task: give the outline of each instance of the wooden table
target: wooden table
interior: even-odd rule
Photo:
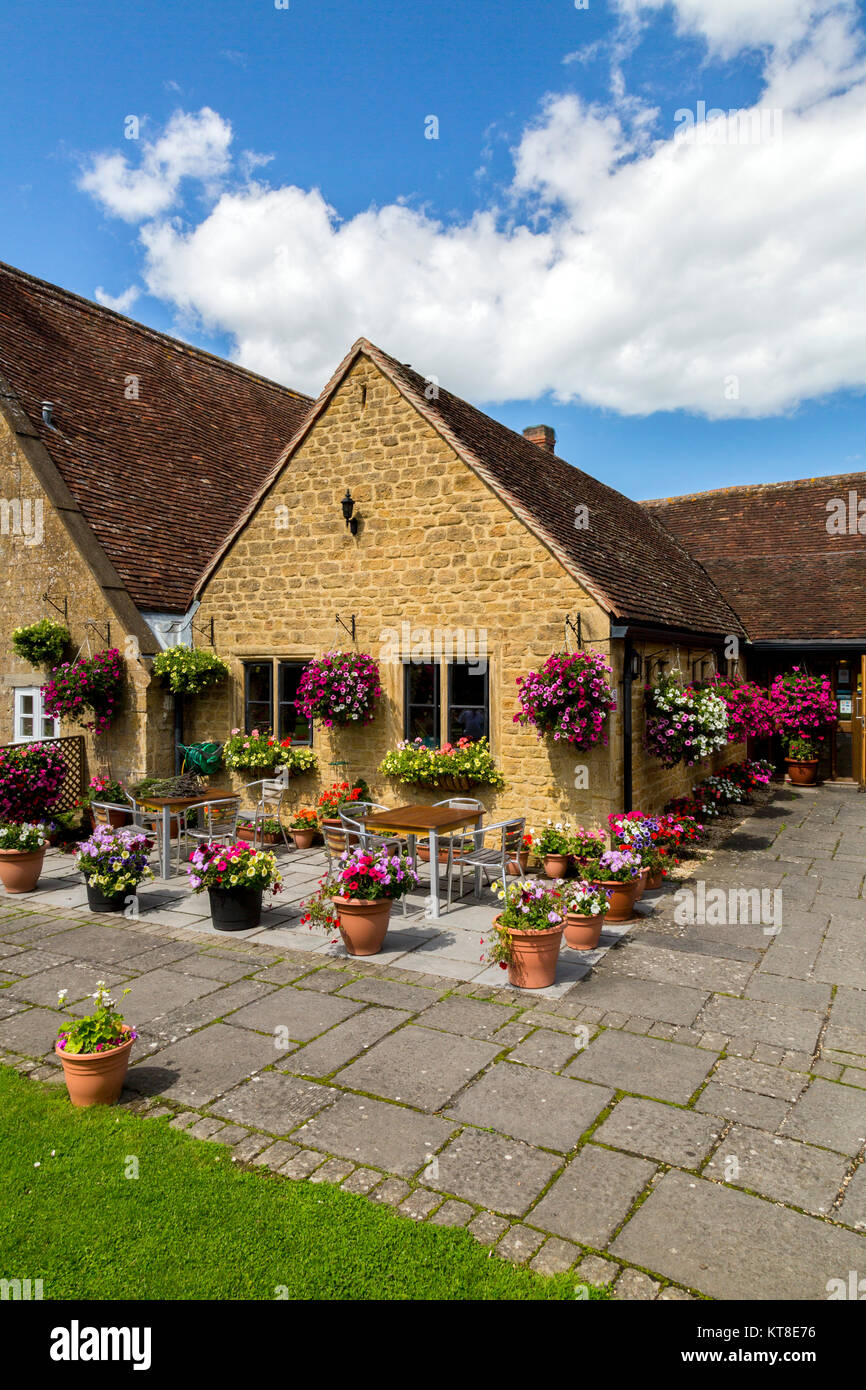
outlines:
[[[415,840],[419,833],[429,835],[430,849],[431,897],[432,919],[440,918],[439,881],[439,832],[449,833],[470,824],[477,828],[484,813],[444,806],[433,806],[426,804],[410,804],[386,811],[376,812],[357,817],[366,827],[379,833],[399,833],[406,836],[410,856],[415,863]],[[345,807],[347,814],[352,815],[351,804]]]
[[[208,788],[194,795],[182,796],[159,796],[147,794],[136,804],[145,811],[150,807],[157,807],[161,812],[161,861],[160,876],[164,879],[172,878],[170,870],[171,860],[171,822],[173,814],[194,805],[234,798],[238,795],[229,788]],[[180,824],[178,824],[178,835],[180,835]]]

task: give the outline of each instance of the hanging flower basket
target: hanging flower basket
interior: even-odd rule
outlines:
[[[728,742],[728,716],[725,702],[710,689],[680,685],[678,678],[681,672],[673,670],[661,678],[655,686],[646,686],[646,729],[645,746],[649,752],[668,767],[682,762],[689,767],[724,748]]]
[[[514,717],[514,722],[535,727],[539,739],[549,736],[553,742],[566,742],[575,749],[585,751],[597,745],[607,743],[607,723],[610,712],[616,708],[616,694],[607,682],[612,670],[600,654],[586,651],[553,653],[538,672],[532,671],[525,677],[518,677],[520,710]]]
[[[342,727],[354,724],[369,724],[374,717],[376,701],[382,694],[378,664],[367,654],[332,651],[310,661],[305,667],[299,684],[297,698],[298,706],[306,718],[319,720],[326,727]]]
[[[226,679],[230,673],[229,665],[214,653],[202,648],[195,648],[179,644],[158,653],[153,662],[153,673],[173,694],[183,697],[198,696]]]
[[[33,666],[53,667],[60,663],[69,645],[70,635],[66,627],[47,618],[43,618],[39,622],[14,629],[12,635],[12,646],[17,655]]]
[[[812,676],[795,666],[791,671],[775,677],[769,693],[774,707],[776,727],[786,745],[798,738],[820,745],[828,736],[838,716],[838,705],[833,695],[829,677]]]
[[[51,718],[74,721],[85,728],[100,733],[109,728],[117,712],[121,700],[124,671],[123,661],[118,649],[111,648],[54,668],[42,690],[45,714]]]
[[[722,699],[727,709],[729,742],[742,742],[749,738],[768,738],[775,733],[775,707],[768,690],[751,681],[731,680],[717,674],[702,684]]]

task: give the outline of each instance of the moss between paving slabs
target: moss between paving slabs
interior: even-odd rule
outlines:
[[[492,1257],[465,1231],[418,1224],[383,1207],[325,1184],[297,1182],[233,1165],[229,1148],[190,1139],[166,1125],[112,1109],[73,1110],[63,1092],[47,1088],[0,1066],[0,1271],[6,1277],[42,1278],[45,1299],[396,1299],[575,1300],[576,1274],[545,1277]],[[590,1298],[605,1298],[606,1291],[591,1289]],[[139,1177],[126,1177],[136,1159]]]

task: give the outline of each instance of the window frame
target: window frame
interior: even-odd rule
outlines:
[[[441,740],[442,716],[442,692],[441,663],[436,661],[428,662],[419,662],[405,661],[403,665],[403,736],[405,740],[411,739],[411,711],[415,709],[433,709],[434,736],[436,741],[435,746],[439,747]],[[410,700],[410,680],[412,670],[427,667],[432,668],[434,675],[434,692],[432,704]]]
[[[44,699],[41,686],[15,686],[13,690],[13,743],[35,743],[60,737],[60,720],[55,718],[50,721],[54,730],[50,733],[38,732],[44,724],[47,717],[44,712]],[[25,715],[19,705],[23,696],[33,696],[33,713]],[[21,731],[23,720],[32,718],[34,731],[30,736]]]
[[[272,682],[272,706],[276,721],[274,729],[274,736],[280,739],[287,737],[282,730],[282,712],[284,707],[293,706],[298,718],[298,709],[297,700],[283,700],[282,695],[282,673],[284,667],[298,667],[301,671],[308,663],[309,658],[275,658],[276,672],[276,683]],[[313,720],[307,719],[308,735],[306,739],[295,739],[293,731],[291,735],[293,745],[309,747],[313,747]],[[273,699],[274,690],[277,698]]]
[[[269,696],[268,700],[270,715],[265,727],[272,732],[274,725],[274,658],[246,659],[243,663],[244,678],[243,683],[243,707],[242,724],[245,733],[249,734],[253,728],[262,729],[263,725],[261,720],[252,720],[249,715],[250,699],[249,695],[250,679],[252,668],[256,667],[269,670]],[[252,702],[257,705],[264,705],[266,701],[259,699]]]
[[[452,710],[483,709],[485,717],[485,730],[475,737],[490,739],[491,723],[490,690],[490,663],[488,659],[484,664],[484,669],[479,674],[484,682],[483,705],[454,705],[453,694],[453,680],[455,668],[472,666],[471,662],[446,662],[447,670],[447,700],[445,708],[445,741],[457,742],[451,736],[451,722]]]

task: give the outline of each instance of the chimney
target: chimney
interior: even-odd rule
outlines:
[[[555,430],[551,427],[544,424],[525,428],[523,434],[526,439],[551,453],[555,453],[556,443],[556,437]]]

